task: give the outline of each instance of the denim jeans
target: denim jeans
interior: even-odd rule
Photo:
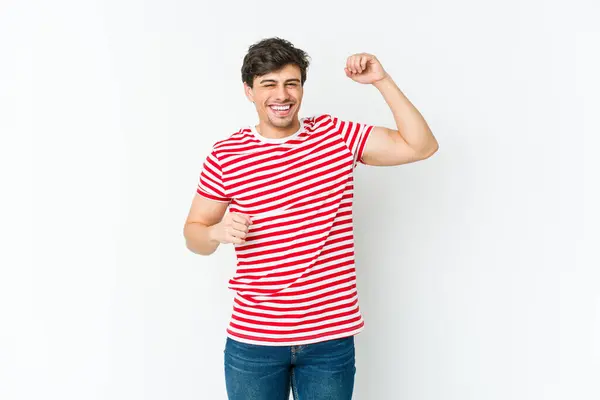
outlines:
[[[344,338],[297,346],[277,346],[246,344],[227,337],[224,353],[224,364],[226,388],[229,400],[288,400],[291,388],[294,400],[351,400],[356,370],[355,357],[354,336]]]

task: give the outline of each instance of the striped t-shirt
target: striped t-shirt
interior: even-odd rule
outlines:
[[[235,291],[232,315],[226,331],[230,338],[245,343],[269,345],[298,345],[351,336],[363,330],[364,322],[359,308],[356,281],[352,209],[353,191],[353,170],[361,160],[363,149],[373,126],[339,119],[327,114],[300,119],[300,130],[280,140],[262,137],[253,126],[248,126],[215,143],[202,168],[196,193],[213,200],[229,203],[229,211],[250,215],[252,222],[244,244],[236,245],[237,269],[229,281],[229,288]]]

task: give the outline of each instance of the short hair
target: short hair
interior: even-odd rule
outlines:
[[[296,48],[289,41],[276,37],[264,39],[250,46],[247,53],[244,58],[241,70],[242,80],[252,88],[255,77],[262,76],[279,70],[290,64],[296,65],[300,68],[301,74],[301,84],[303,85],[306,80],[307,70],[310,63],[310,58],[307,53],[300,49]]]

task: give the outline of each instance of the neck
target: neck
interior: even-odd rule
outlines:
[[[281,128],[273,125],[268,122],[262,121],[256,127],[257,132],[266,138],[270,138],[277,139],[284,138],[293,134],[297,132],[300,128],[300,122],[297,116],[293,123],[290,127],[285,128]]]

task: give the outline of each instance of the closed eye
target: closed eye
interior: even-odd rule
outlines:
[[[265,84],[267,85],[263,85],[263,87],[274,87],[277,85],[271,84]],[[299,85],[296,83],[289,83],[286,85],[291,86],[295,87]]]

